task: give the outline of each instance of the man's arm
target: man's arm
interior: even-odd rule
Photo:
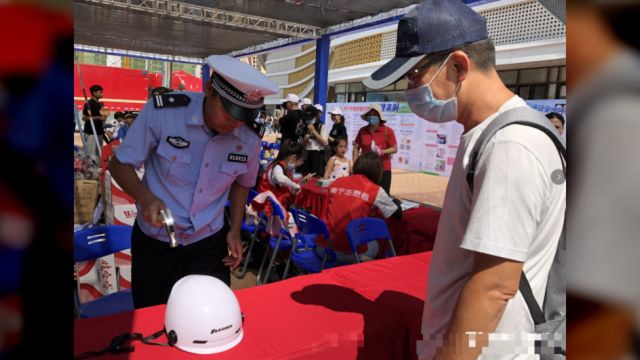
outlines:
[[[249,190],[238,183],[234,182],[231,187],[229,195],[230,204],[230,229],[227,235],[227,241],[231,254],[231,258],[224,258],[225,265],[229,266],[233,269],[237,268],[243,260],[243,247],[240,234],[241,230],[242,219],[244,214],[246,201],[247,201]]]
[[[148,223],[158,227],[162,225],[162,219],[160,215],[160,210],[166,209],[164,202],[155,196],[142,182],[131,165],[123,164],[115,156],[110,160],[109,170],[114,179],[123,189],[126,193],[133,197],[140,206],[142,210],[144,220]]]
[[[143,218],[146,222],[155,226],[161,226],[162,220],[159,216],[159,211],[166,208],[164,203],[151,192],[139,179],[134,169],[141,167],[158,145],[159,134],[156,129],[152,126],[153,122],[151,118],[153,113],[152,107],[153,101],[148,101],[139,116],[137,120],[129,129],[131,138],[122,142],[119,146],[110,164],[109,170],[114,178],[118,183],[128,194],[134,198],[141,208]]]
[[[308,125],[308,128],[310,132],[312,135],[321,146],[325,146],[327,145],[327,141],[319,134],[313,125]]]
[[[481,354],[482,348],[488,345],[488,334],[494,332],[503,315],[507,302],[516,296],[519,286],[523,263],[477,252],[473,252],[474,266],[471,276],[465,285],[459,298],[449,326],[444,336],[444,344],[438,349],[435,359],[440,360],[474,360]],[[475,346],[469,347],[469,332],[475,333]]]

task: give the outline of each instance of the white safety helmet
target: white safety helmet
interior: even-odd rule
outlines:
[[[243,338],[243,316],[238,302],[232,290],[225,284],[215,277],[204,275],[187,275],[174,284],[167,303],[165,315],[165,329],[170,344],[184,351],[197,354],[212,354],[222,352],[232,348],[238,344]]]

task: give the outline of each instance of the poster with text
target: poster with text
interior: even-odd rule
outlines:
[[[383,116],[387,121],[386,125],[393,130],[397,143],[397,152],[392,157],[392,168],[416,172],[421,171],[442,176],[449,176],[462,132],[462,126],[454,122],[440,125],[430,123],[412,113],[406,103],[385,102],[387,103],[379,103],[383,111]],[[349,148],[346,156],[352,159],[353,142],[359,130],[368,125],[361,117],[367,110],[370,103],[331,103],[326,105],[330,112],[334,107],[340,107],[345,117],[345,124],[349,138]],[[333,124],[327,111],[325,124],[330,130]]]
[[[450,176],[456,157],[464,129],[457,121],[440,124],[429,122],[413,114],[406,103],[386,102],[388,103],[379,103],[383,111],[383,116],[387,121],[386,125],[393,130],[397,141],[398,151],[392,157],[392,168],[410,171],[419,171],[441,176]],[[353,142],[359,130],[368,124],[361,117],[367,110],[370,103],[328,103],[326,107],[328,111],[325,115],[325,124],[330,130],[333,125],[328,112],[335,107],[341,108],[345,118],[345,124],[349,139],[348,157],[352,159]],[[526,100],[527,104],[533,108],[544,113],[556,112],[564,116],[566,121],[566,99],[547,99],[545,100]],[[566,137],[566,130],[562,137]]]

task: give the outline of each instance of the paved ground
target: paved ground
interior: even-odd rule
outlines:
[[[405,199],[417,202],[440,210],[444,201],[445,192],[448,181],[447,177],[436,176],[423,173],[418,173],[402,171],[393,171],[392,177],[391,192],[392,195],[401,199]]]
[[[235,277],[232,274],[231,279],[231,288],[234,290],[253,287],[256,286],[256,275],[250,269],[242,280]]]

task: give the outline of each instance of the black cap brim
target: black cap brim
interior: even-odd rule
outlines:
[[[363,80],[363,84],[368,88],[377,90],[392,84],[399,80],[421,60],[427,55],[425,54],[412,57],[396,57],[392,59],[370,75],[367,79]]]
[[[234,118],[238,120],[242,121],[246,123],[251,123],[259,116],[260,108],[253,109],[240,106],[230,101],[224,97],[220,95],[220,99],[226,112]]]

